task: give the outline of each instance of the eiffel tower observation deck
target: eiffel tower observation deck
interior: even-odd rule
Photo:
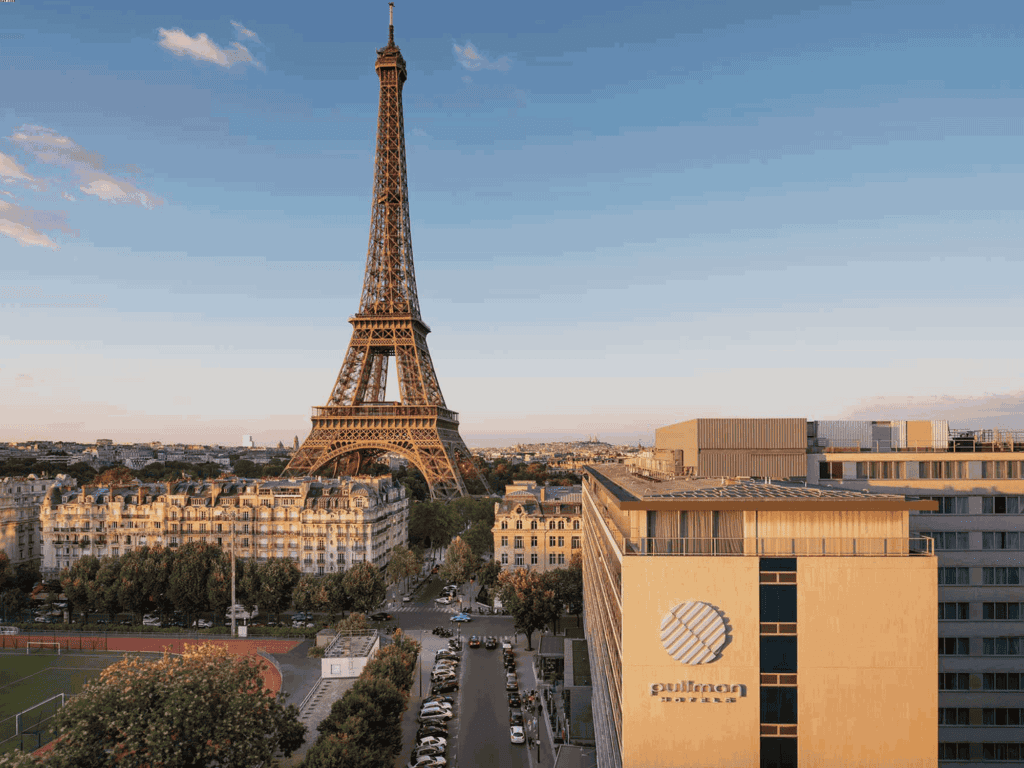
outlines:
[[[380,81],[378,126],[369,242],[363,288],[358,313],[349,319],[354,329],[342,366],[326,405],[313,408],[312,429],[284,472],[292,476],[358,474],[359,468],[385,452],[402,455],[422,472],[434,500],[467,495],[460,463],[471,468],[473,458],[458,432],[458,414],[446,406],[425,338],[431,329],[422,321],[416,287],[411,236],[402,97],[407,74],[406,63],[394,41],[393,6],[391,2],[388,44],[377,52],[375,68]],[[394,358],[399,399],[386,399],[388,367]]]

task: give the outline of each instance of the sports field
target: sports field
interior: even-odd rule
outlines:
[[[59,704],[59,700],[40,707],[35,706],[62,692],[68,696],[79,692],[86,682],[97,677],[101,670],[124,657],[125,652],[110,652],[97,654],[77,653],[63,653],[58,656],[54,651],[33,648],[29,656],[23,651],[0,654],[0,754],[16,748],[33,749],[48,742],[52,737],[47,728]],[[16,734],[15,715],[33,707],[37,707],[21,716],[20,726],[21,734]],[[160,654],[142,653],[137,655],[149,658],[158,658]]]

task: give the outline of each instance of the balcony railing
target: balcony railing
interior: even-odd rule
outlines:
[[[934,556],[933,539],[926,537],[900,537],[882,538],[860,537],[820,537],[784,538],[656,538],[624,539],[624,554],[657,556],[664,555],[777,557],[775,556],[857,556],[882,557],[923,555]]]

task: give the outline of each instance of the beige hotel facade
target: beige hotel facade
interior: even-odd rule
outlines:
[[[702,478],[694,471],[653,479],[635,467],[603,465],[586,469],[583,492],[585,622],[594,682],[593,709],[599,768],[682,766],[839,768],[853,766],[933,767],[937,765],[937,564],[931,539],[913,535],[909,523],[911,509],[937,509],[937,502],[905,500],[902,496],[736,477]],[[724,452],[759,452],[758,463],[779,462],[749,429],[745,436],[706,425],[705,447],[718,440]],[[792,433],[801,437],[800,460],[806,467],[806,424],[759,424],[764,440]]]

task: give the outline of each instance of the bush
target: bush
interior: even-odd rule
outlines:
[[[316,645],[312,645],[307,652],[307,656],[313,658],[324,658],[326,651],[327,646]]]

